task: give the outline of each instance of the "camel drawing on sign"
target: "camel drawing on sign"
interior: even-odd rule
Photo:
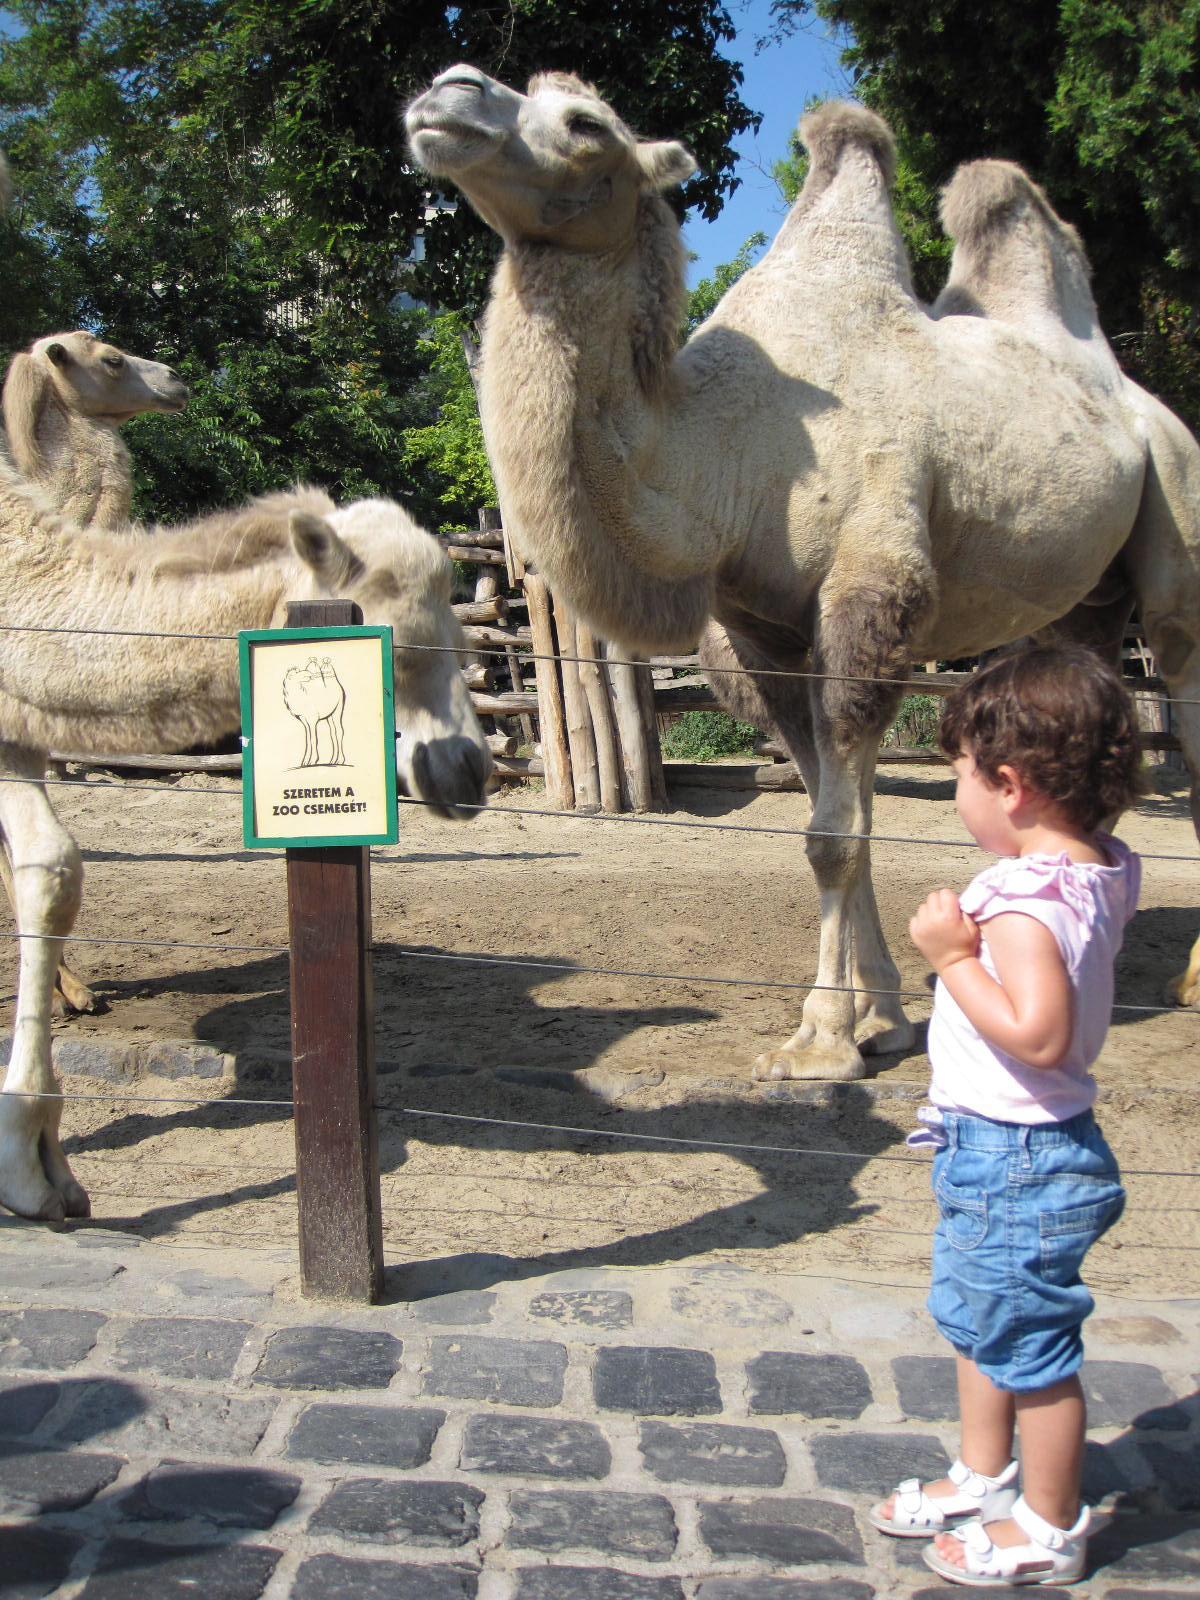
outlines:
[[[327,725],[333,751],[327,765],[339,766],[344,764],[343,727],[345,692],[330,657],[325,656],[319,664],[314,656],[302,667],[291,667],[285,675],[282,688],[284,703],[290,713],[304,728],[305,744],[301,767],[319,765],[319,728],[322,723]]]

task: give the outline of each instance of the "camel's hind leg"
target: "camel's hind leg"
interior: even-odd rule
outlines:
[[[98,1009],[98,1003],[95,995],[85,982],[79,977],[64,959],[59,965],[55,979],[55,988],[68,1008],[74,1012],[93,1013]],[[6,896],[15,913],[15,897],[9,848],[6,840],[0,840],[0,876]]]
[[[63,942],[77,914],[82,886],[82,862],[73,840],[54,815],[41,782],[41,761],[35,754],[0,745],[0,820],[12,852],[15,913],[20,936],[18,994],[11,1058],[0,1098],[0,1203],[21,1216],[50,1221],[89,1214],[88,1197],[71,1174],[58,1138],[62,1106],[51,1062],[50,1010],[55,976]],[[5,775],[20,781],[3,782]]]
[[[1129,391],[1145,425],[1149,456],[1143,496],[1135,525],[1122,556],[1136,595],[1141,622],[1158,667],[1172,697],[1175,724],[1190,778],[1192,820],[1200,839],[1200,447],[1185,425],[1159,402],[1130,383]],[[1200,1003],[1196,974],[1200,945],[1198,940],[1186,970],[1167,985],[1167,998],[1194,1005]]]

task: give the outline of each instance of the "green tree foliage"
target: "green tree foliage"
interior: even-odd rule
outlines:
[[[473,332],[458,313],[444,313],[432,322],[429,341],[435,353],[425,381],[429,399],[428,414],[438,419],[426,426],[410,429],[406,435],[404,465],[428,470],[444,487],[439,497],[441,512],[439,531],[449,533],[474,527],[476,507],[496,504],[496,493],[484,445],[474,387],[463,349],[463,337],[473,338]]]
[[[1089,251],[1101,321],[1127,370],[1186,416],[1194,428],[1200,425],[1200,362],[1195,353],[1200,301],[1200,0],[898,0],[777,0],[772,9],[783,32],[813,13],[848,31],[845,58],[860,97],[887,118],[898,136],[902,160],[898,210],[915,251],[919,286],[927,294],[937,287],[937,193],[961,161],[995,156],[1020,162],[1045,187],[1057,209],[1079,227]]]
[[[757,255],[767,243],[767,235],[757,231],[742,246],[732,262],[718,265],[711,278],[702,279],[689,294],[684,336],[688,337],[712,312],[729,287],[752,266]]]
[[[395,317],[397,292],[444,310],[478,312],[495,255],[495,239],[464,205],[427,217],[426,181],[408,162],[402,123],[404,103],[446,66],[465,59],[518,84],[534,70],[571,69],[590,77],[641,133],[685,138],[703,167],[681,198],[711,218],[732,185],[732,140],[755,120],[739,98],[740,69],[714,48],[734,32],[724,7],[698,0],[612,5],[605,0],[513,0],[504,8],[447,6],[423,0],[15,0],[5,9],[21,31],[0,52],[0,145],[9,152],[18,199],[0,228],[9,288],[0,309],[0,347],[9,352],[54,329],[89,325],[136,352],[169,360],[194,384],[196,399],[182,419],[147,419],[130,427],[138,457],[138,510],[170,518],[304,476],[341,495],[374,492],[409,495],[418,516],[443,515],[479,478],[454,486],[442,474],[470,466],[470,451],[403,436],[434,426],[448,376],[446,350],[417,314]],[[461,429],[455,400],[447,395],[449,433]],[[423,231],[423,259],[413,265],[414,242]]]

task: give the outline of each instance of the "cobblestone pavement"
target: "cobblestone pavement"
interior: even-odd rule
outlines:
[[[952,1594],[920,1562],[920,1542],[886,1540],[869,1527],[867,1509],[900,1478],[941,1474],[955,1448],[952,1364],[930,1331],[919,1290],[811,1276],[765,1276],[726,1268],[614,1269],[512,1278],[511,1264],[480,1257],[469,1280],[442,1281],[437,1264],[390,1272],[385,1304],[338,1308],[298,1298],[294,1257],[254,1247],[217,1256],[85,1227],[59,1232],[0,1218],[0,1595],[95,1600],[282,1600],[863,1600]],[[1200,1301],[1151,1305],[1102,1299],[1089,1327],[1087,1496],[1110,1512],[1091,1544],[1089,1577],[1070,1593],[1115,1599],[1200,1596]]]

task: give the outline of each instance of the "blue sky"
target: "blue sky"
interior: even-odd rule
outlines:
[[[769,175],[771,164],[787,153],[789,139],[810,96],[846,97],[850,82],[838,64],[839,46],[816,20],[784,42],[755,54],[755,39],[764,35],[769,24],[770,0],[732,0],[728,7],[739,34],[725,49],[723,53],[741,62],[745,74],[740,96],[748,107],[764,114],[757,136],[745,135],[735,142],[739,158],[735,171],[742,182],[715,222],[707,223],[694,212],[685,223],[684,242],[699,258],[688,267],[689,288],[712,274],[716,267],[733,259],[746,240],[758,230],[773,238],[784,216],[784,203]]]

